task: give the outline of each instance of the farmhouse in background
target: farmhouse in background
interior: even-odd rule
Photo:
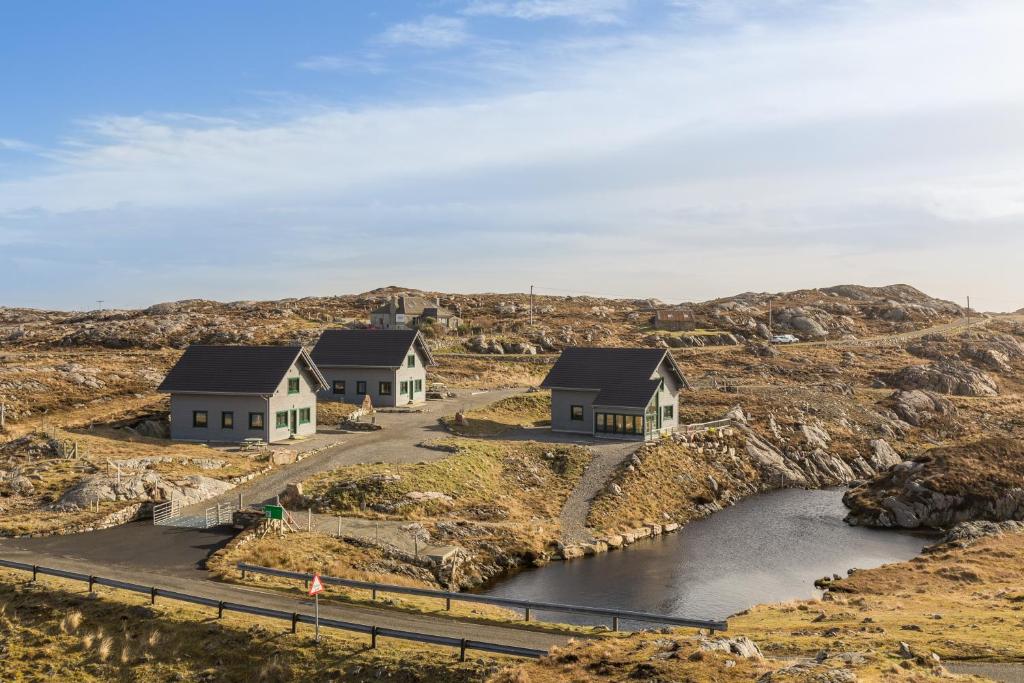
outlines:
[[[642,348],[593,348],[572,347],[565,349],[541,385],[552,392],[552,429],[556,431],[589,434],[606,437],[648,439],[676,430],[678,424],[678,395],[687,383],[678,365],[666,350]]]
[[[324,331],[311,353],[311,357],[327,381],[325,390],[320,393],[321,399],[361,404],[368,395],[375,407],[400,406],[425,401],[426,367],[435,364],[422,335],[416,330],[356,329],[332,329]]]
[[[371,312],[370,317],[370,327],[385,330],[393,330],[414,329],[419,324],[427,319],[432,319],[441,327],[448,331],[457,330],[463,322],[457,313],[441,306],[439,297],[432,299],[425,297],[402,295],[389,298],[387,303]]]
[[[171,395],[170,426],[171,439],[212,442],[239,442],[251,438],[259,438],[268,443],[316,433],[316,392],[327,387],[327,383],[305,350],[298,346],[216,346],[194,345],[188,348],[157,389]]]
[[[653,320],[653,325],[656,329],[660,329],[674,331],[691,331],[696,329],[696,322],[694,317],[692,311],[686,308],[679,307],[675,308],[659,308],[655,310]]]

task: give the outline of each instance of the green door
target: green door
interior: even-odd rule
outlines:
[[[297,411],[293,409],[289,411],[289,427],[290,433],[294,435],[297,430]]]
[[[408,394],[410,402],[414,401],[414,395],[415,381],[411,379],[408,383]]]

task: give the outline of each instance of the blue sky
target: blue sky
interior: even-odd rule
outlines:
[[[85,309],[101,299],[119,308],[192,297],[234,300],[358,292],[389,284],[453,291],[521,291],[530,287],[678,300],[851,282],[869,284],[903,282],[992,311],[1024,307],[1020,255],[1024,242],[1024,40],[1024,8],[1015,0],[440,0],[417,2],[36,2],[0,4],[0,304]]]

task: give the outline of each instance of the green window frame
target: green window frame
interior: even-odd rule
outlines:
[[[287,391],[288,395],[300,393],[300,381],[298,377],[288,378],[288,387]]]
[[[407,367],[412,368],[416,367],[416,354],[409,354],[407,358]]]
[[[367,385],[366,381],[357,381],[356,386],[356,393],[359,395],[365,395],[367,392]]]
[[[346,392],[346,382],[343,380],[335,380],[332,384],[332,388],[333,394],[338,395],[344,395]]]
[[[570,405],[570,419],[573,421],[584,421],[584,411],[582,405]]]
[[[663,406],[663,419],[671,420],[674,416],[674,406]]]
[[[208,428],[208,411],[204,410],[193,411],[193,428]]]
[[[298,424],[306,424],[310,423],[311,419],[311,408],[301,408],[298,412]]]
[[[422,380],[418,379],[414,381],[414,393],[418,393],[422,392]]]
[[[286,428],[289,426],[289,416],[288,411],[278,411],[275,415],[275,424],[277,429]]]
[[[408,381],[401,381],[400,384],[400,395],[404,395],[408,393],[408,385],[409,385]]]
[[[221,415],[221,425],[222,429],[233,429],[233,412],[229,411],[223,411]]]
[[[249,412],[249,429],[254,430],[263,430],[265,425],[264,413],[260,412]]]
[[[379,389],[378,394],[381,396],[390,396],[392,393],[392,382],[388,381],[380,381],[378,389]]]

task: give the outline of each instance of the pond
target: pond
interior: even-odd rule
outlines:
[[[617,608],[699,619],[722,619],[759,603],[806,599],[821,593],[812,585],[815,579],[836,573],[845,575],[848,568],[869,568],[912,558],[934,540],[927,535],[852,527],[842,521],[847,511],[841,500],[844,489],[812,490],[790,489],[756,495],[700,521],[692,522],[676,533],[639,541],[627,549],[523,571],[486,589],[485,594],[519,599]],[[537,613],[537,619],[590,623],[608,622],[564,614]]]

